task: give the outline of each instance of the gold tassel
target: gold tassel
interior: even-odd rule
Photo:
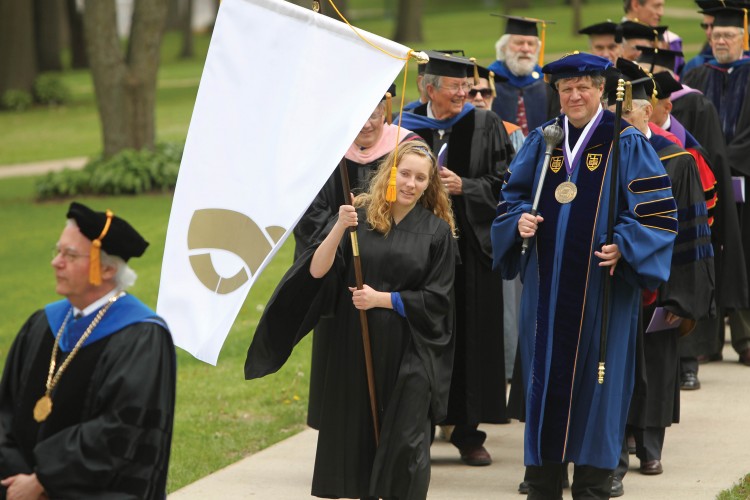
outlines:
[[[474,64],[473,71],[473,76],[474,86],[479,85],[479,76],[476,58],[472,57],[468,59]]]
[[[391,169],[390,174],[389,180],[386,193],[386,201],[391,202],[391,203],[396,201],[396,183],[397,169],[394,157],[394,164]]]
[[[625,82],[625,95],[623,103],[623,111],[628,112],[632,111],[632,86],[630,82]]]
[[[386,120],[387,122],[390,126],[393,122],[392,103],[392,96],[390,92],[386,92],[385,96],[386,98],[386,108],[385,106]]]
[[[750,44],[748,30],[748,10],[749,9],[745,8],[743,9],[744,13],[744,23],[743,21],[744,29],[744,33],[743,50],[746,51],[750,50]]]
[[[546,30],[546,22],[542,21],[542,31],[540,45],[539,66],[544,66],[544,52],[545,48]]]
[[[497,98],[497,94],[495,84],[495,75],[493,71],[489,71],[489,79],[488,84],[491,90],[491,94],[493,98]]]
[[[108,209],[105,214],[107,218],[103,229],[99,237],[92,241],[92,246],[90,250],[90,257],[89,280],[90,284],[97,286],[102,284],[101,276],[101,260],[100,256],[101,252],[101,241],[107,234],[111,224],[112,219],[114,215],[112,211]]]

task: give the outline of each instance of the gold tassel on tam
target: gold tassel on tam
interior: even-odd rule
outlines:
[[[625,82],[625,95],[623,103],[623,111],[626,112],[632,111],[632,87],[630,82]]]
[[[112,219],[114,215],[112,211],[108,209],[105,214],[107,218],[103,229],[98,238],[92,241],[92,246],[90,252],[90,258],[89,281],[91,284],[96,286],[101,285],[101,261],[100,257],[101,249],[101,241],[107,234],[111,224]]]
[[[475,86],[479,84],[479,76],[476,58],[472,57],[468,59],[473,63],[473,81]]]
[[[546,22],[542,20],[542,26],[540,42],[539,62],[539,66],[544,66],[544,52],[545,48],[546,28]]]
[[[495,84],[495,75],[493,71],[489,71],[489,75],[488,84],[491,90],[491,94],[493,98],[497,98],[497,94]]]
[[[394,164],[391,168],[388,185],[386,193],[386,201],[390,202],[392,203],[396,201],[396,184],[397,168],[395,162],[395,155],[394,158]]]
[[[389,125],[393,124],[392,105],[392,96],[390,92],[386,92],[385,97],[386,104],[385,106],[386,120]]]
[[[743,28],[744,26],[743,47],[743,51],[747,51],[750,50],[750,43],[749,39],[750,35],[748,32],[748,8],[743,8],[744,15]]]

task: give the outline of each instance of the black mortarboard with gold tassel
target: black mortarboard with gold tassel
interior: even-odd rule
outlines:
[[[110,255],[117,256],[127,262],[132,257],[140,257],[145,251],[149,244],[129,223],[118,217],[110,210],[103,212],[97,212],[82,204],[72,201],[67,213],[67,218],[74,220],[82,234],[88,239],[92,241],[90,256],[89,282],[94,285],[101,285],[101,264],[100,255],[101,249]]]

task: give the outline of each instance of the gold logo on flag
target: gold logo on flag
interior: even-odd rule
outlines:
[[[563,165],[563,157],[561,156],[556,156],[551,158],[550,167],[550,168],[553,172],[554,173],[558,173],[562,167]]]
[[[205,287],[218,294],[228,294],[234,292],[247,282],[258,269],[277,241],[282,237],[286,230],[277,226],[272,226],[265,229],[265,234],[253,220],[244,214],[226,209],[201,209],[194,212],[188,231],[188,250],[204,250],[189,256],[191,266],[196,276]],[[231,253],[240,259],[241,265],[234,275],[226,277],[218,273],[211,256],[211,251],[222,251]]]
[[[600,165],[602,158],[602,154],[594,154],[588,153],[586,160],[586,166],[590,171],[594,171]]]

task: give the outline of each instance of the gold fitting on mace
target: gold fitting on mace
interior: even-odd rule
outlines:
[[[603,384],[604,380],[605,368],[605,364],[604,362],[600,362],[598,366],[598,382],[599,384]]]
[[[619,79],[618,84],[616,90],[616,97],[617,101],[623,101],[625,93],[625,82],[623,79]]]

